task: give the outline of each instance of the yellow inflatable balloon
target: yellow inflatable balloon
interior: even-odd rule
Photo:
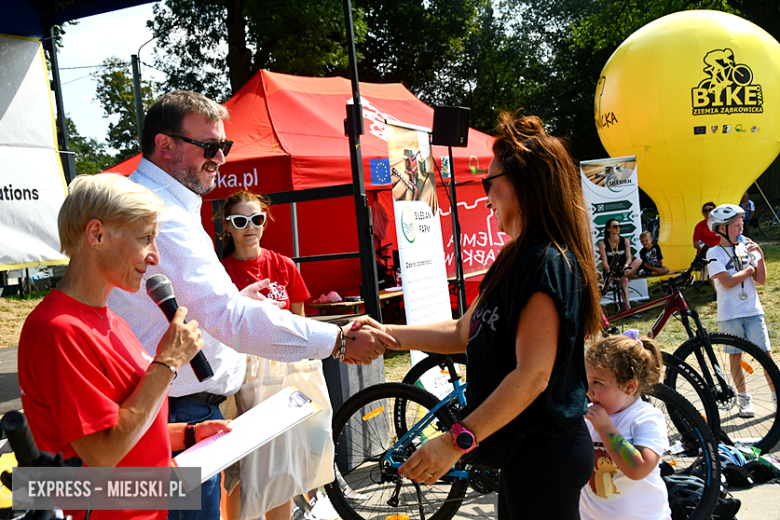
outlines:
[[[694,226],[702,220],[701,207],[707,201],[738,204],[742,195],[750,185],[771,163],[780,151],[780,44],[761,28],[741,18],[718,11],[694,10],[667,15],[643,27],[626,39],[610,58],[602,71],[595,98],[595,117],[600,139],[611,157],[637,155],[639,186],[656,202],[661,218],[660,241],[666,264],[673,269],[687,268],[695,253],[692,240]]]

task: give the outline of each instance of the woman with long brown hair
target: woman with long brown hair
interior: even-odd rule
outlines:
[[[539,117],[505,113],[500,118],[493,159],[483,183],[488,197],[487,206],[495,213],[498,229],[511,237],[494,262],[480,286],[481,294],[461,319],[430,325],[410,326],[381,325],[367,317],[357,321],[379,327],[396,338],[403,348],[442,353],[468,352],[468,415],[449,432],[429,440],[399,469],[407,478],[433,485],[463,456],[479,446],[469,458],[501,467],[498,519],[541,518],[579,518],[578,503],[580,488],[588,482],[593,465],[593,447],[583,416],[586,410],[587,380],[584,365],[584,338],[598,334],[600,319],[599,291],[589,227],[589,217],[582,195],[579,173],[562,141],[546,133]]]

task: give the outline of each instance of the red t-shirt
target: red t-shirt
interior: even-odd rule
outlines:
[[[119,405],[132,393],[152,361],[124,320],[106,308],[92,308],[54,289],[33,311],[24,322],[18,349],[18,376],[23,408],[38,449],[53,453],[62,452],[65,458],[78,456],[69,442],[118,424]],[[168,409],[167,398],[149,430],[117,465],[128,467],[166,467],[171,465],[171,449],[168,431]],[[165,520],[168,511],[94,511],[90,519],[148,519]],[[65,512],[79,518],[84,512]]]
[[[285,303],[284,309],[290,309],[290,303],[302,302],[310,298],[310,294],[295,264],[290,258],[267,249],[261,249],[261,253],[256,259],[248,260],[238,260],[231,256],[221,259],[222,264],[236,286],[240,291],[252,283],[267,278],[271,280],[271,285],[261,292],[267,297]]]
[[[717,246],[720,242],[720,235],[710,230],[707,224],[707,220],[706,219],[699,222],[695,227],[693,237],[694,245],[700,241],[703,242],[711,248]]]

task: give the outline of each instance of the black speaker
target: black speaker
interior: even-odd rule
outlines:
[[[464,107],[442,106],[434,107],[434,116],[432,138],[432,144],[436,145],[458,147],[466,147],[468,144],[468,136],[470,108]]]

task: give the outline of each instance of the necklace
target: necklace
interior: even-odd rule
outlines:
[[[101,320],[104,320],[104,317],[99,313],[90,305],[89,305],[83,297],[72,287],[66,283],[61,283],[58,285],[67,287],[75,293],[83,303],[89,307]]]
[[[734,246],[734,256],[733,258],[722,244],[720,246],[729,257],[732,261],[735,269],[735,271],[739,272],[743,270],[744,263],[743,263],[741,255],[737,250],[737,246]],[[741,292],[738,297],[743,301],[747,299],[747,295],[744,289],[744,280],[741,284]],[[737,263],[737,259],[739,259],[739,264]],[[739,269],[736,268],[739,266]]]

